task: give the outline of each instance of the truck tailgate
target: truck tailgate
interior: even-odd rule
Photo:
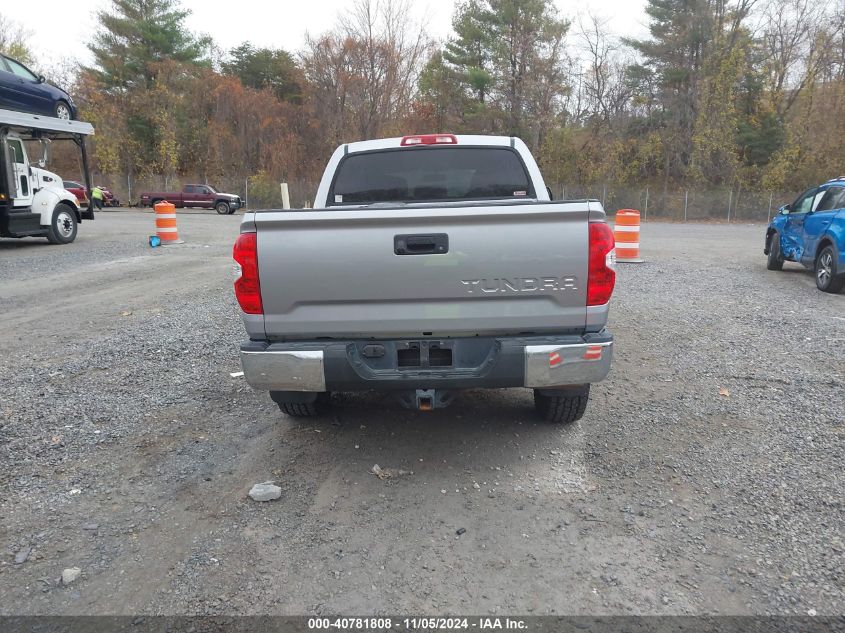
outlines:
[[[561,331],[584,328],[586,317],[586,290],[588,259],[588,201],[573,202],[330,210],[275,211],[254,213],[258,244],[258,263],[266,334],[269,339],[400,337],[490,335]],[[417,254],[433,248],[434,254]]]

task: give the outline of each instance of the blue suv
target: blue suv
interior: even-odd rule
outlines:
[[[47,82],[43,76],[37,75],[31,71],[18,61],[4,55],[0,55],[0,108],[11,109],[65,119],[74,119],[76,115],[76,108],[69,94],[65,91]]]
[[[814,271],[817,287],[824,292],[837,293],[845,286],[845,178],[839,178],[807,190],[792,203],[782,206],[767,228],[764,252],[768,256],[767,265],[768,270],[781,270],[785,261],[798,262]]]

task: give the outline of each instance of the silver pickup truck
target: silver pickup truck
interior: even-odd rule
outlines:
[[[267,390],[284,413],[294,416],[318,415],[328,404],[330,392],[373,390],[394,392],[405,406],[426,411],[447,405],[459,389],[533,387],[536,407],[542,416],[555,423],[580,420],[588,401],[590,383],[601,381],[610,370],[613,338],[605,328],[615,277],[614,239],[601,204],[594,200],[552,201],[536,162],[520,138],[437,134],[349,143],[338,148],[327,165],[312,209],[255,211],[245,214],[233,254],[237,267],[235,288],[249,340],[241,345],[240,355],[246,381],[256,389]]]

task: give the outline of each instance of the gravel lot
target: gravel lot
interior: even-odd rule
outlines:
[[[428,414],[407,411],[378,395],[345,396],[327,419],[303,423],[283,417],[265,393],[255,393],[238,377],[237,345],[244,335],[231,290],[230,249],[241,217],[185,213],[178,221],[187,245],[152,250],[145,243],[153,225],[152,214],[126,210],[99,214],[69,247],[49,246],[45,240],[0,240],[0,350],[0,614],[247,614],[409,613],[578,614],[841,614],[845,611],[842,470],[845,465],[845,296],[817,292],[811,274],[794,264],[779,273],[765,271],[762,225],[645,225],[642,240],[646,264],[621,266],[610,322],[617,341],[615,367],[607,381],[595,386],[586,417],[579,424],[561,429],[536,420],[528,390],[466,392],[448,409]],[[252,484],[270,480],[282,487],[281,499],[259,504],[246,496]],[[369,473],[373,465],[414,472],[383,481]],[[63,570],[77,566],[82,574],[67,586],[59,582]]]

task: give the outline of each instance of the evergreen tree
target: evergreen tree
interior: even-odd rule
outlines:
[[[697,95],[708,44],[714,37],[715,19],[710,0],[649,0],[645,10],[650,19],[649,28],[651,39],[625,41],[643,56],[643,64],[633,67],[631,74],[637,78],[651,74],[657,79],[660,90],[658,95],[663,111],[664,145],[667,149],[664,167],[666,177],[683,176],[692,159],[693,147],[693,129],[697,116]]]
[[[459,118],[465,111],[467,106],[465,94],[462,90],[454,69],[444,63],[442,51],[437,51],[431,57],[421,72],[418,82],[419,95],[428,109],[427,113],[434,122],[437,130],[450,130],[459,123]]]
[[[458,79],[472,95],[476,104],[492,104],[497,120],[490,123],[488,131],[502,131],[516,135],[532,134],[529,143],[538,139],[537,126],[529,123],[529,118],[543,117],[544,122],[553,117],[555,97],[565,90],[562,80],[562,41],[569,23],[559,18],[552,0],[467,0],[457,8],[453,21],[455,36],[446,45],[442,58],[455,70]],[[475,107],[470,118],[475,119],[488,109]]]
[[[527,113],[537,114],[550,108],[540,103],[541,95],[531,88],[540,85],[556,84],[558,94],[565,88],[560,81],[562,57],[562,42],[570,23],[558,17],[554,3],[550,0],[488,0],[489,10],[490,36],[500,98],[500,106],[505,118],[505,132],[514,135],[524,135],[529,132]],[[543,118],[548,118],[550,113],[544,111]],[[547,95],[542,101],[550,101]]]
[[[302,90],[302,77],[301,72],[293,58],[289,53],[281,49],[255,48],[247,42],[230,51],[231,60],[222,63],[222,69],[225,73],[238,77],[245,86],[259,89],[270,88],[280,100],[295,101],[300,98]]]
[[[442,58],[454,67],[461,82],[470,89],[478,103],[484,103],[490,90],[493,79],[491,74],[493,37],[491,29],[492,17],[491,12],[478,0],[468,0],[457,6],[452,23],[456,35],[447,42]]]
[[[95,58],[94,76],[108,89],[125,90],[138,87],[151,88],[156,77],[156,63],[172,61],[193,65],[209,65],[204,53],[210,44],[210,39],[203,37],[198,38],[187,31],[183,22],[190,12],[180,8],[178,0],[111,0],[111,8],[97,11],[97,18],[95,42],[88,45]]]

